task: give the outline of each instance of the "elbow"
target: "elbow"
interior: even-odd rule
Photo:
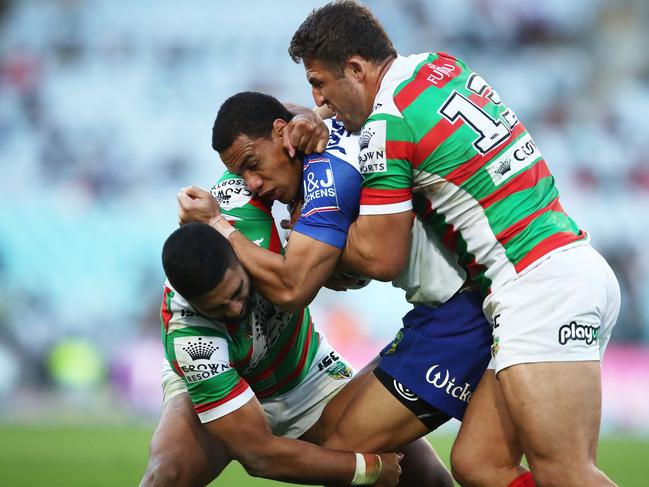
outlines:
[[[272,478],[275,476],[273,463],[271,456],[263,453],[255,452],[247,452],[237,456],[236,458],[250,476],[255,477]]]
[[[299,311],[308,305],[312,299],[303,292],[294,288],[292,289],[286,289],[279,293],[275,302],[276,305],[289,312],[294,313]]]

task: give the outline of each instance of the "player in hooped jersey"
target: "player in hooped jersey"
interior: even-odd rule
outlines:
[[[538,485],[614,485],[595,465],[601,410],[600,361],[621,306],[618,284],[608,264],[588,243],[588,237],[563,210],[550,172],[540,151],[521,122],[486,81],[458,59],[443,53],[427,53],[406,57],[398,56],[381,25],[364,6],[347,0],[327,5],[311,13],[295,33],[288,51],[295,62],[303,61],[316,104],[329,106],[349,130],[362,130],[360,160],[364,179],[360,215],[350,229],[344,260],[356,270],[372,275],[366,255],[380,256],[382,274],[396,274],[409,245],[408,233],[402,230],[412,208],[429,229],[435,232],[457,256],[485,297],[483,309],[493,328],[492,363],[472,401],[452,455],[454,473],[461,483],[475,485],[534,485],[528,474],[496,467],[525,452]]]
[[[361,179],[358,169],[358,136],[345,131],[339,123],[330,120],[329,144],[325,153],[294,159],[281,147],[282,131],[291,117],[277,100],[267,95],[245,92],[230,97],[220,109],[213,129],[213,144],[230,170],[240,173],[259,196],[290,202],[302,197],[304,201],[284,256],[277,256],[254,246],[219,216],[218,207],[208,193],[198,188],[187,188],[178,194],[181,221],[203,221],[215,227],[228,238],[255,283],[270,300],[290,309],[308,303],[333,271],[345,245],[348,227],[357,216]],[[396,338],[364,372],[367,376],[354,399],[354,415],[348,408],[335,430],[325,438],[324,445],[339,449],[391,450],[419,438],[454,417],[462,419],[466,406],[489,361],[490,330],[481,310],[481,299],[478,293],[465,286],[466,274],[420,223],[411,220],[406,225],[413,228],[413,245],[408,266],[396,282],[405,289],[409,301],[416,305],[404,318],[404,326]],[[430,477],[413,479],[414,485],[451,485],[450,473],[432,468]],[[421,272],[417,264],[426,261],[431,267],[431,272]],[[408,456],[404,460],[404,477],[408,478]],[[422,439],[412,445],[424,445]]]
[[[165,242],[162,257],[168,280],[165,284],[161,312],[161,329],[166,361],[163,371],[164,412],[152,441],[150,462],[141,485],[205,485],[217,476],[233,458],[239,460],[250,474],[295,482],[394,485],[398,477],[398,456],[391,454],[381,456],[335,452],[290,439],[297,438],[313,443],[318,442],[320,433],[345,405],[345,396],[353,395],[352,371],[314,327],[308,307],[291,314],[273,305],[251,287],[249,277],[236,258],[228,242],[211,227],[200,223],[190,223],[176,230]],[[269,204],[254,198],[242,179],[227,172],[211,190],[229,220],[243,233],[262,247],[278,253],[282,249]],[[339,408],[324,409],[335,394]],[[344,394],[339,391],[349,385]]]

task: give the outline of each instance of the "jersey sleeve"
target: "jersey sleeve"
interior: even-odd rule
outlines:
[[[218,201],[222,212],[230,222],[250,240],[259,246],[278,253],[282,251],[281,241],[271,211],[271,204],[264,201],[254,196],[240,176],[226,171],[211,189],[211,193]]]
[[[232,365],[227,332],[218,328],[211,322],[195,314],[190,306],[184,306],[181,297],[171,288],[165,286],[165,297],[162,308],[163,338],[166,358],[173,369],[184,381],[197,414],[203,423],[217,419],[238,409],[250,400],[254,395],[253,391]]]
[[[414,137],[405,120],[396,116],[383,115],[372,117],[364,124],[359,140],[360,149],[359,158],[359,165],[363,180],[360,202],[359,215],[389,214],[398,213],[412,209],[412,167],[411,163],[414,146]]]
[[[358,214],[360,192],[362,177],[355,167],[327,151],[321,154],[306,157],[304,162],[303,175],[303,190],[304,202],[300,216],[293,230],[317,240],[340,249],[344,248],[349,227]]]

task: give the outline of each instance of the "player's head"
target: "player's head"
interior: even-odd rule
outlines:
[[[337,113],[337,118],[342,121],[349,131],[358,131],[370,113],[383,66],[396,55],[396,51],[382,26],[366,7],[353,1],[345,0],[330,3],[312,12],[294,34],[289,47],[289,54],[296,63],[303,61],[314,99],[318,106],[326,104]]]
[[[293,116],[279,101],[271,96],[254,92],[241,92],[227,99],[220,108],[213,126],[212,137],[212,147],[217,151],[228,170],[242,176],[251,191],[262,198],[269,200],[279,200],[284,203],[290,203],[299,195],[301,178],[301,160],[289,156],[283,145],[282,133]]]
[[[172,286],[203,316],[223,321],[239,321],[247,314],[250,297],[250,278],[238,260],[229,242],[213,228],[203,223],[189,223],[180,227],[169,236],[163,245],[162,260],[164,271]]]

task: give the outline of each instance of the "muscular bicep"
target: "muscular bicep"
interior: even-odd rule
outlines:
[[[255,288],[268,299],[275,304],[289,311],[297,311],[311,302],[324,282],[333,269],[342,252],[342,248],[338,248],[302,234],[298,231],[293,231],[283,256],[258,247],[241,235],[233,234],[230,240],[240,261],[251,275]]]
[[[359,274],[379,280],[388,281],[395,279],[407,262],[411,241],[411,232],[413,217],[411,210],[396,213],[376,215],[361,215],[350,227],[342,261],[344,266]]]
[[[342,253],[342,248],[315,239],[295,229],[289,238],[285,253],[285,258],[295,276],[295,284],[297,288],[297,297],[304,307],[311,302],[333,271]]]

